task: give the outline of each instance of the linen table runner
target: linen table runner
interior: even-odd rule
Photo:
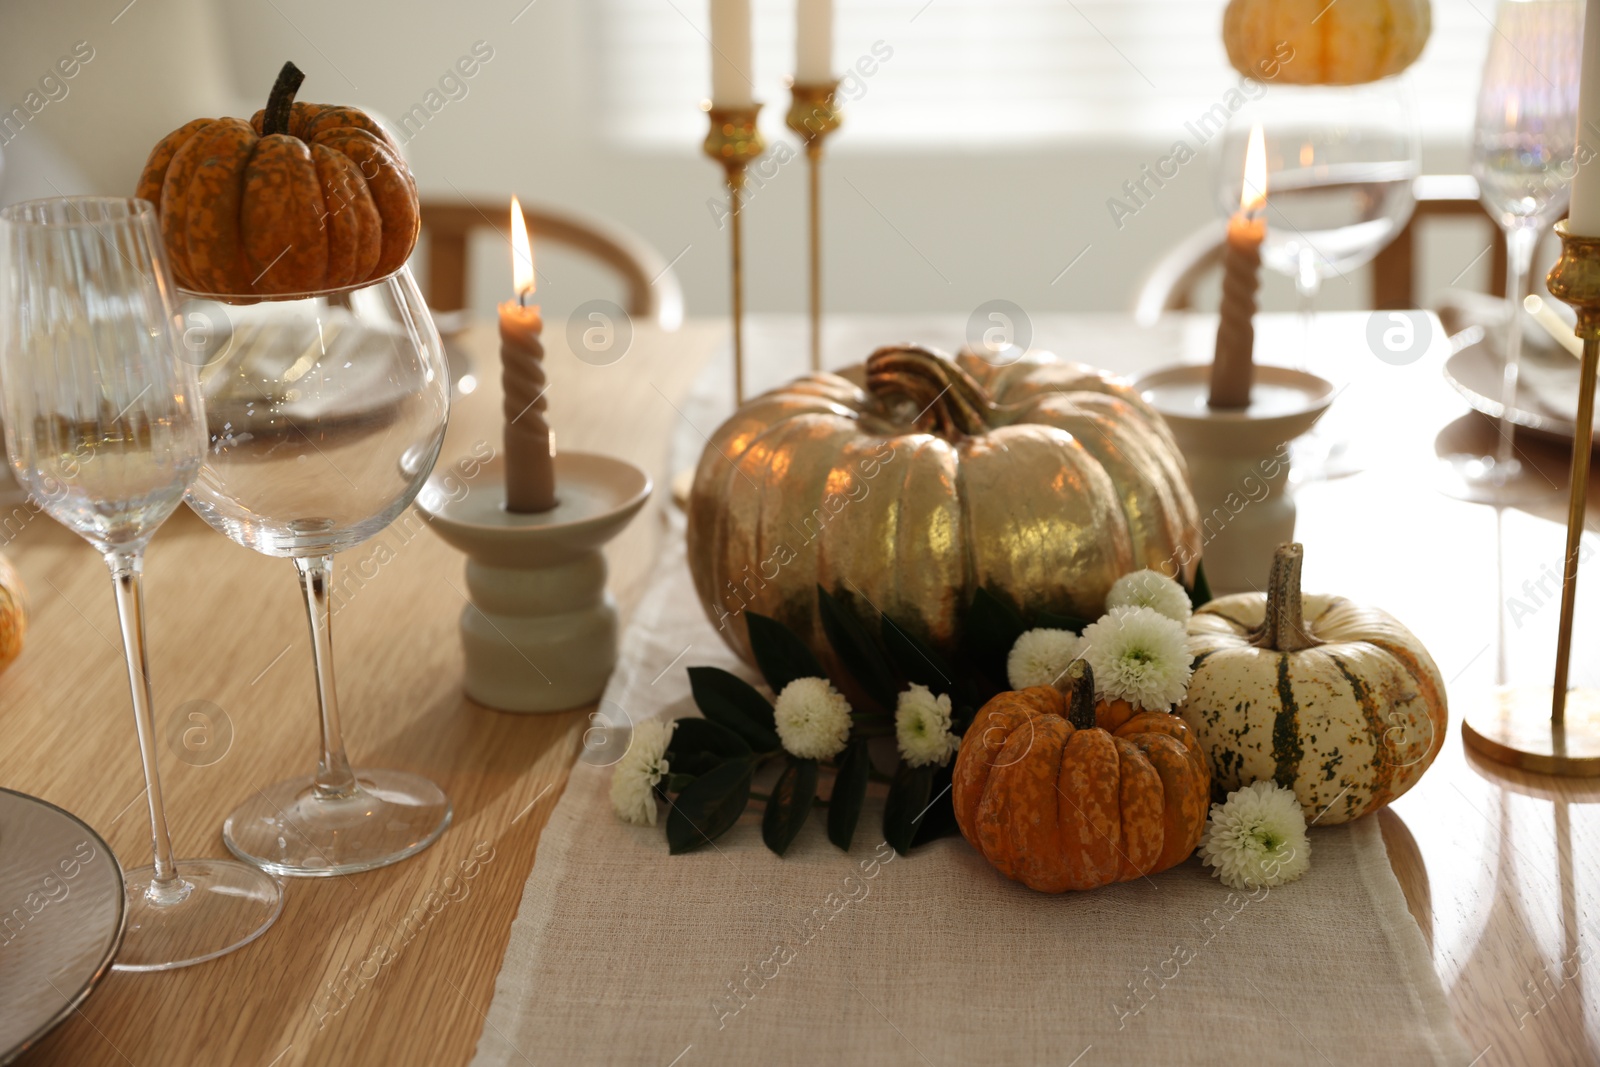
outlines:
[[[1408,913],[1374,818],[1312,831],[1311,870],[1293,885],[1247,894],[1227,890],[1194,859],[1158,876],[1090,892],[1043,896],[999,876],[959,837],[941,839],[898,858],[880,841],[881,791],[873,792],[848,855],[829,844],[816,817],[781,859],[761,845],[758,805],[716,843],[688,855],[669,857],[662,829],[625,826],[609,810],[609,769],[579,764],[540,841],[475,1058],[475,1065],[562,1064],[1050,1064],[1098,1067],[1115,1064],[1457,1064],[1471,1059],[1453,1024],[1423,936]],[[726,650],[701,610],[687,571],[679,528],[630,629],[605,699],[633,719],[695,714],[684,666],[710,663],[756,678]]]

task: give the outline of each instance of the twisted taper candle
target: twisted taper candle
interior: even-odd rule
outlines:
[[[556,506],[553,459],[555,450],[553,435],[546,419],[547,402],[545,395],[547,380],[543,367],[542,320],[538,306],[526,307],[510,300],[498,306],[502,365],[506,509],[514,513],[546,512]]]
[[[1210,382],[1208,403],[1211,408],[1243,409],[1249,406],[1254,375],[1253,354],[1253,317],[1257,308],[1256,296],[1259,282],[1260,246],[1264,236],[1264,227],[1259,220],[1239,216],[1230,222],[1223,258],[1224,271],[1220,315]]]

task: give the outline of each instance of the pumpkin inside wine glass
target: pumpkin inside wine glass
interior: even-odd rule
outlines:
[[[167,135],[152,149],[134,195],[156,205],[170,267],[179,286],[192,292],[238,296],[300,294],[342,288],[387,276],[407,261],[421,228],[416,184],[399,149],[376,121],[357,108],[297,102],[293,99],[305,76],[291,63],[284,64],[265,107],[248,121],[239,118],[195,119]]]
[[[1201,531],[1182,460],[1168,427],[1131,387],[1103,371],[1031,351],[1000,367],[968,352],[952,359],[930,348],[899,344],[874,351],[864,365],[838,374],[814,373],[750,400],[708,438],[690,493],[687,536],[690,567],[704,608],[732,649],[751,660],[743,611],[775,617],[802,637],[825,666],[838,666],[816,613],[819,584],[876,632],[882,612],[943,652],[954,652],[960,619],[982,586],[1030,618],[1040,611],[1095,619],[1114,580],[1133,570],[1155,567],[1192,585]]]

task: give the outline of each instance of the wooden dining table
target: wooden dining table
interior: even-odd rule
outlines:
[[[1466,408],[1439,374],[1449,344],[1441,333],[1417,361],[1399,367],[1375,358],[1363,313],[1319,317],[1314,332],[1320,355],[1350,377],[1329,428],[1353,442],[1360,473],[1296,486],[1306,586],[1390,609],[1428,645],[1449,683],[1453,722],[1439,759],[1417,787],[1379,816],[1394,868],[1476,1065],[1600,1063],[1600,782],[1545,777],[1489,764],[1463,751],[1457,717],[1502,682],[1548,684],[1557,613],[1546,571],[1560,569],[1566,449],[1520,437],[1517,445],[1544,492],[1527,507],[1503,510],[1456,501],[1434,488],[1440,452],[1492,447],[1493,429]],[[282,917],[261,939],[224,958],[174,972],[109,974],[88,1000],[19,1062],[32,1065],[167,1064],[466,1064],[478,1042],[524,884],[594,708],[524,716],[484,709],[463,696],[457,625],[464,603],[463,561],[412,510],[382,534],[338,557],[334,656],[351,761],[423,773],[442,785],[454,802],[454,823],[433,847],[397,865],[357,875],[287,881]],[[219,829],[225,816],[256,787],[312,769],[318,753],[315,696],[304,610],[290,565],[233,545],[184,508],[153,538],[146,567],[150,658],[169,822],[179,856],[226,856]],[[148,864],[150,836],[109,580],[90,547],[47,517],[22,504],[0,523],[0,539],[27,586],[31,616],[23,654],[0,678],[0,785],[38,795],[77,814],[103,835],[126,867]],[[613,362],[578,358],[557,326],[547,330],[550,414],[560,448],[611,452],[641,465],[658,482],[650,507],[608,548],[612,589],[625,615],[652,577],[670,508],[671,443],[711,431],[686,399],[698,374],[720,372],[728,349],[726,320],[691,320],[671,333],[637,322],[627,354]],[[1035,315],[1033,343],[1126,373],[1205,354],[1215,318],[1179,315],[1145,329],[1118,315]],[[495,331],[479,325],[454,339],[453,377],[471,374],[477,387],[456,399],[439,469],[499,437]],[[826,349],[838,363],[907,336],[958,344],[966,319],[937,316],[845,316],[830,324]],[[1574,683],[1600,686],[1600,576],[1585,576],[1574,656]],[[803,319],[756,315],[746,344],[755,365],[768,347],[805,351]],[[1294,318],[1264,316],[1257,351],[1296,357],[1304,342]],[[754,366],[752,380],[777,380],[775,368]],[[392,933],[419,910],[406,939]]]

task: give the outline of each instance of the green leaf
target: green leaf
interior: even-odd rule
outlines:
[[[695,702],[707,719],[733,731],[758,751],[774,751],[781,747],[775,728],[774,713],[771,704],[754,688],[733,674],[715,667],[689,667],[688,673]]]
[[[930,784],[932,796],[914,834],[912,845],[920,845],[937,838],[959,833],[959,826],[956,820],[953,805],[952,775],[954,766],[936,768]]]
[[[680,718],[668,746],[667,757],[674,779],[680,773],[696,778],[730,759],[750,756],[752,749],[743,737],[726,727],[705,718]],[[684,787],[680,785],[671,789],[675,792]]]
[[[965,733],[975,718],[981,704],[955,702],[952,712],[951,732],[958,737],[964,737]],[[985,704],[988,698],[984,699]]]
[[[819,584],[817,590],[819,601],[819,613],[823,628],[835,653],[866,694],[882,707],[891,710],[895,707],[899,688],[893,671],[867,630],[849,609]]]
[[[1012,605],[987,588],[981,586],[975,593],[964,619],[963,632],[964,643],[985,672],[1003,679],[1005,675],[1005,661],[1015,642],[1026,630],[1026,624]]]
[[[1027,629],[1025,623],[1012,605],[990,590],[980,587],[963,616],[961,642],[958,651],[958,688],[966,702],[979,706],[994,694],[1007,688],[1007,658],[1018,637]]]
[[[696,779],[697,775],[692,774],[672,772],[658,785],[658,792],[665,794],[681,792]]]
[[[923,685],[936,694],[944,694],[952,690],[956,673],[939,653],[924,643],[906,627],[885,614],[881,618],[880,633],[890,660],[898,671],[912,683]]]
[[[1072,615],[1065,615],[1041,611],[1036,616],[1035,623],[1036,627],[1071,631],[1070,632],[1081,635],[1082,631],[1093,621]]]
[[[867,739],[861,736],[850,743],[839,760],[837,773],[828,806],[827,824],[829,840],[839,848],[848,851],[866,797],[871,769],[871,761]]]
[[[752,685],[736,675],[714,667],[689,667],[692,687],[698,681],[721,695],[735,706],[750,720],[771,729],[775,728],[774,709],[766,697]]]
[[[762,831],[763,840],[770,850],[781,856],[797,836],[803,827],[815,800],[818,781],[818,767],[815,759],[802,759],[790,756],[774,787],[763,816]]]
[[[674,855],[689,851],[717,838],[735,824],[747,808],[754,765],[747,759],[734,759],[717,767],[700,777],[678,794],[668,813],[666,831],[670,853]]]
[[[793,680],[803,677],[826,677],[822,668],[810,650],[793,631],[776,620],[752,611],[745,611],[747,627],[753,653],[760,671],[774,693],[778,693]]]
[[[932,794],[932,784],[936,766],[912,767],[902,759],[897,768],[886,799],[883,821],[883,831],[886,841],[901,855],[908,853],[914,842],[918,827],[927,811]]]
[[[1203,561],[1197,562],[1194,585],[1189,591],[1192,608],[1198,608],[1211,601],[1214,597],[1205,574]]]

